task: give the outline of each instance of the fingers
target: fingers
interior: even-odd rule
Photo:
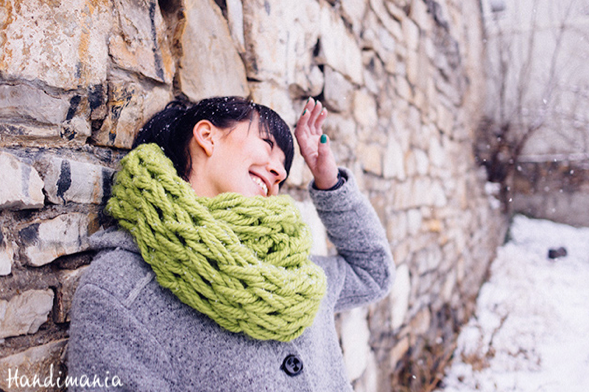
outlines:
[[[311,135],[321,135],[322,131],[321,127],[327,115],[327,111],[319,101],[315,101],[313,98],[309,98],[305,106],[302,114],[297,123],[297,127],[296,132],[304,132],[308,131]]]

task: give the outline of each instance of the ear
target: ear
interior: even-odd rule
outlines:
[[[214,149],[214,138],[213,138],[216,128],[210,121],[206,120],[201,120],[194,126],[193,131],[193,137],[196,142],[203,150],[208,157],[212,156]]]

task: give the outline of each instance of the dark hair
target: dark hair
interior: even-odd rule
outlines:
[[[183,101],[172,101],[161,111],[155,115],[142,127],[135,140],[133,147],[146,143],[155,143],[159,145],[167,156],[173,163],[180,177],[188,181],[192,165],[188,147],[193,134],[193,128],[200,120],[207,120],[220,129],[230,129],[242,121],[253,121],[256,113],[259,120],[259,132],[265,136],[272,136],[285,155],[284,166],[288,177],[294,153],[293,139],[289,127],[277,113],[268,107],[258,104],[241,97],[216,97],[205,99],[195,104]]]

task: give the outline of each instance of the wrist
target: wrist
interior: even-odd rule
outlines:
[[[314,188],[318,190],[329,191],[339,189],[345,182],[345,178],[341,175],[342,174],[338,171],[335,179],[330,181],[324,182],[320,182],[318,183],[317,179],[314,180],[313,187]]]

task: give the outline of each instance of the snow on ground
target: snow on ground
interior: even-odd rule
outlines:
[[[498,249],[497,259],[491,264],[491,275],[489,281],[482,286],[477,302],[476,314],[462,330],[459,336],[453,364],[448,368],[441,392],[485,391],[544,392],[589,392],[589,228],[576,228],[548,221],[530,219],[523,216],[516,216],[510,229],[510,241]],[[568,255],[554,260],[547,258],[549,248],[557,248],[566,247]]]

